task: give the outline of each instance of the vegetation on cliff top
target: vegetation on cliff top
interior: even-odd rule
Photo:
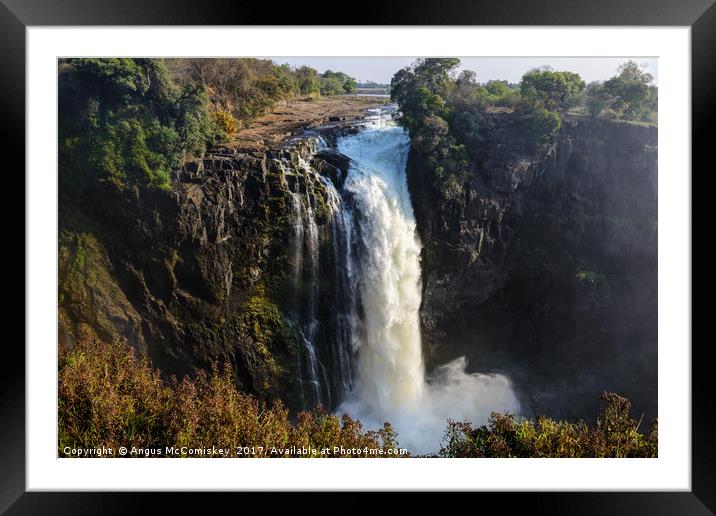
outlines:
[[[208,93],[211,111],[224,113],[234,118],[239,126],[243,126],[258,116],[274,108],[277,102],[284,99],[302,96],[315,97],[322,95],[335,95],[351,93],[355,90],[356,81],[345,73],[328,70],[321,74],[309,66],[293,68],[286,64],[278,65],[267,59],[237,58],[184,58],[164,60],[167,65],[180,83],[195,82],[203,85]]]
[[[492,129],[494,118],[489,115],[495,112],[511,112],[517,133],[527,143],[538,145],[549,142],[560,128],[562,118],[566,113],[581,114],[636,121],[655,121],[658,91],[652,76],[631,60],[620,66],[617,75],[602,83],[591,83],[588,87],[578,74],[567,71],[555,71],[547,67],[529,70],[516,85],[501,81],[477,82],[477,74],[471,70],[456,71],[461,61],[455,58],[428,58],[418,60],[412,65],[397,72],[391,80],[391,98],[399,104],[402,114],[401,123],[410,131],[413,149],[431,172],[428,182],[446,203],[462,198],[463,185],[470,176],[469,170],[477,160],[481,144]]]
[[[589,111],[592,116],[604,115],[610,118],[647,122],[656,122],[658,105],[658,88],[653,83],[653,76],[646,72],[636,63],[632,61],[627,61],[619,67],[617,75],[602,83],[597,82],[590,84],[589,96],[587,98]]]
[[[332,448],[382,450],[384,455],[343,455],[348,456],[397,457],[386,452],[398,448],[398,436],[388,422],[378,431],[364,430],[360,422],[345,415],[340,417],[328,413],[320,407],[299,413],[293,420],[280,401],[269,405],[237,389],[231,369],[214,367],[209,371],[198,371],[194,378],[164,380],[143,356],[139,356],[122,341],[105,342],[86,331],[80,334],[71,348],[60,346],[59,361],[58,451],[60,456],[66,456],[65,448],[128,447],[147,449],[170,446],[194,448],[229,447],[231,456],[270,457],[306,456],[300,448]],[[590,428],[582,422],[576,423],[556,421],[541,416],[537,421],[519,420],[508,414],[493,414],[488,425],[475,428],[468,422],[448,421],[439,457],[655,457],[658,453],[656,420],[646,435],[639,433],[640,423],[629,417],[630,404],[625,398],[606,392],[603,397],[604,406],[595,426]],[[251,447],[246,453],[236,454],[240,447]],[[272,454],[272,450],[288,450]]]
[[[177,168],[188,158],[202,155],[208,146],[226,141],[238,128],[275,107],[280,100],[300,96],[330,95],[355,91],[355,80],[343,73],[328,71],[321,76],[312,68],[304,66],[297,69],[260,59],[173,59],[90,58],[86,59],[60,59],[59,64],[59,152],[60,190],[66,201],[102,186],[118,192],[168,188],[170,170]]]
[[[120,191],[139,188],[166,188],[169,180],[169,171],[181,164],[185,156],[198,154],[204,151],[208,136],[211,132],[208,114],[204,108],[207,94],[197,85],[179,85],[173,78],[162,61],[149,59],[92,59],[61,60],[59,64],[59,168],[60,190],[65,197],[81,194],[89,187],[106,186]]]

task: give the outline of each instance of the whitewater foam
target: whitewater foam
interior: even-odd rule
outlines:
[[[438,368],[427,379],[422,354],[419,313],[421,301],[420,254],[421,249],[405,173],[410,142],[407,132],[379,111],[363,131],[338,139],[337,149],[352,160],[344,191],[353,199],[349,209],[354,229],[345,233],[356,239],[347,245],[357,247],[349,265],[357,290],[354,302],[360,304],[361,312],[359,337],[355,339],[358,355],[358,376],[355,386],[337,410],[360,419],[369,428],[381,427],[384,421],[390,422],[398,433],[399,444],[417,455],[438,451],[448,418],[484,424],[492,411],[519,412],[520,407],[507,376],[466,373],[466,359],[459,358]]]

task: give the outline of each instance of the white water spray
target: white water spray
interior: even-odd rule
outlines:
[[[355,340],[358,344],[358,382],[338,410],[359,418],[367,427],[378,427],[385,421],[391,422],[398,433],[399,444],[418,454],[437,452],[448,418],[483,424],[492,410],[519,413],[519,404],[506,377],[499,375],[467,374],[465,358],[460,358],[437,369],[431,378],[426,378],[422,355],[419,316],[421,299],[420,264],[420,245],[416,232],[416,225],[407,185],[405,172],[410,141],[406,131],[379,113],[364,131],[338,139],[338,150],[353,160],[344,189],[353,199],[353,225],[358,248],[351,273],[355,280],[362,309],[362,328]]]

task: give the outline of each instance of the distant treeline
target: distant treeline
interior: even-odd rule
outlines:
[[[223,111],[237,119],[239,126],[274,107],[279,100],[300,96],[309,96],[332,95],[352,93],[355,88],[355,80],[344,73],[328,70],[322,75],[308,65],[294,68],[286,64],[278,65],[270,60],[246,58],[233,59],[229,58],[214,59],[198,58],[168,59],[164,61],[177,80],[183,83],[196,82],[205,86],[214,109]]]
[[[367,81],[369,82],[358,83],[356,88],[355,93],[360,94],[382,94],[389,95],[390,91],[390,84],[382,84],[371,81]]]
[[[389,90],[390,86],[389,84],[378,83],[371,81],[361,82],[357,83],[357,88],[362,89],[374,89]]]
[[[355,80],[341,72],[326,71],[322,74],[307,66],[295,68],[263,59],[196,58],[186,59],[93,58],[89,59],[60,59],[59,64],[59,156],[61,191],[66,195],[78,195],[87,188],[105,187],[121,191],[145,188],[168,188],[170,170],[181,165],[187,158],[200,155],[210,146],[227,141],[233,133],[253,119],[274,108],[279,101],[300,96],[311,97],[351,93],[355,90]]]
[[[428,164],[427,169],[432,171],[431,183],[444,200],[457,199],[462,196],[462,186],[468,178],[471,165],[477,158],[481,143],[490,129],[492,121],[489,114],[496,111],[512,112],[526,139],[538,144],[547,143],[560,128],[562,117],[568,114],[607,118],[646,123],[657,122],[658,90],[651,75],[635,62],[627,61],[619,67],[615,76],[603,82],[586,83],[578,74],[567,71],[557,71],[544,67],[528,71],[518,85],[496,80],[479,83],[475,72],[468,70],[456,73],[461,60],[454,58],[429,58],[418,60],[412,65],[397,72],[391,80],[391,98],[399,104],[402,115],[401,123],[410,131],[413,150]]]
[[[357,85],[360,88],[389,88],[390,84],[379,83],[372,81],[367,81],[363,82],[358,82]]]

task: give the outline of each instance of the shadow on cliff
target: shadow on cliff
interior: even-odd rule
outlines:
[[[468,370],[484,372],[497,371],[510,375],[526,414],[590,420],[599,410],[599,394],[605,390],[617,392],[632,400],[635,412],[650,418],[657,416],[657,127],[602,120],[584,119],[566,120],[553,142],[536,147],[520,140],[508,115],[498,118],[480,150],[463,200],[445,204],[425,182],[419,157],[412,153],[408,171],[412,197],[423,245],[423,304],[421,312],[428,368],[464,354],[469,360]]]

